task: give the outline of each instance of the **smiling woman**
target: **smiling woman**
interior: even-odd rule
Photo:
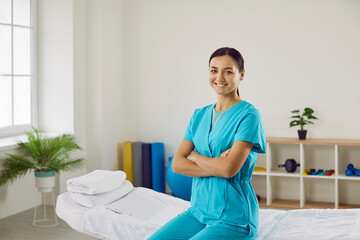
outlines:
[[[217,103],[195,110],[182,141],[174,157],[172,166],[173,172],[193,177],[191,199],[191,206],[188,210],[174,218],[148,239],[254,239],[258,230],[258,202],[250,181],[258,153],[265,153],[265,135],[261,116],[258,110],[251,104],[240,98],[238,88],[239,82],[244,79],[244,62],[242,56],[235,48],[220,48],[213,53],[209,60],[209,82],[217,95]]]
[[[213,53],[210,58],[209,63],[210,70],[209,79],[211,85],[215,90],[214,85],[221,88],[227,85],[226,81],[220,82],[223,80],[227,80],[233,82],[237,87],[239,83],[237,79],[243,80],[245,72],[244,67],[244,61],[242,55],[236,50],[232,48],[220,48]],[[237,95],[240,97],[238,88],[237,90]]]

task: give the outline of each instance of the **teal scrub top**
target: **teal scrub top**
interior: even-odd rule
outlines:
[[[257,153],[266,153],[266,145],[264,129],[261,115],[259,111],[251,104],[245,101],[241,101],[226,111],[224,115],[220,118],[216,126],[211,130],[211,124],[213,110],[216,103],[199,109],[196,109],[187,128],[184,138],[193,143],[196,151],[203,155],[213,158],[220,157],[220,154],[233,146],[234,142],[239,141],[245,141],[253,143],[252,149],[248,157],[240,170],[235,176],[228,178],[212,176],[204,177],[194,177],[192,184],[191,206],[188,210],[203,224],[224,223],[235,228],[242,228],[249,231],[249,236],[254,236],[257,234],[258,220],[258,211],[259,205],[254,191],[250,183],[257,156]]]

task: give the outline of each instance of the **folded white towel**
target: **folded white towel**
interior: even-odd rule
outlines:
[[[95,171],[79,177],[67,180],[67,190],[71,192],[78,193],[88,194],[90,195],[102,193],[106,192],[111,191],[121,186],[121,184],[125,181],[126,177],[126,173],[122,171],[95,170]]]
[[[120,187],[108,192],[94,195],[88,195],[76,193],[71,193],[71,196],[74,201],[86,207],[92,208],[96,206],[108,204],[119,199],[123,197],[132,191],[134,187],[133,186],[131,182],[127,180],[126,179]]]

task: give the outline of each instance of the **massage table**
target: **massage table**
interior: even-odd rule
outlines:
[[[135,240],[146,239],[164,224],[171,219],[187,209],[190,205],[190,202],[149,189],[140,187],[136,187],[130,193],[118,200],[109,204],[102,206],[97,206],[91,209],[82,206],[73,201],[69,192],[64,193],[58,196],[56,206],[56,212],[59,217],[75,230],[100,239],[115,240]],[[259,209],[259,231],[256,240],[309,239],[330,239],[353,240],[360,239],[360,209],[307,209],[291,210]]]

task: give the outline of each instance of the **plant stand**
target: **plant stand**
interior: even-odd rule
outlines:
[[[55,208],[55,201],[53,189],[52,188],[50,192],[41,192],[42,198],[42,205],[35,207],[34,217],[33,222],[33,226],[40,227],[53,227],[59,224],[56,213]],[[45,203],[45,198],[47,193],[50,193],[52,198],[52,202],[53,206],[51,206],[51,208],[50,212],[54,212],[54,217],[48,216],[47,215],[47,210],[48,210]],[[38,219],[38,208],[43,208],[43,216]]]

